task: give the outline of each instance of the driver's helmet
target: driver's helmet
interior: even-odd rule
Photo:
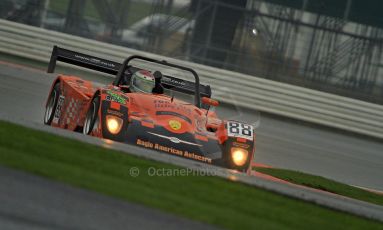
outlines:
[[[132,75],[130,85],[130,90],[134,92],[152,93],[153,90],[155,86],[155,79],[152,73],[148,71],[144,70],[140,70],[138,71],[137,71]]]

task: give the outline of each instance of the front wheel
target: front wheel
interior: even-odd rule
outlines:
[[[52,90],[47,103],[45,112],[44,117],[44,124],[49,125],[51,124],[54,117],[55,112],[57,107],[58,101],[58,99],[60,95],[60,83],[56,83]]]
[[[85,120],[83,129],[83,133],[86,135],[88,135],[91,133],[98,118],[98,113],[100,104],[100,100],[99,96],[96,96],[92,101],[90,106],[87,112]]]

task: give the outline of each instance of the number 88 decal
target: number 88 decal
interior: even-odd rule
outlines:
[[[253,139],[253,127],[254,126],[241,123],[230,121],[227,122],[228,136],[231,137],[239,137],[251,140]]]

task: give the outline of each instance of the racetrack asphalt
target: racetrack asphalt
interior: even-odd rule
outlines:
[[[94,230],[103,229],[173,229],[218,229],[215,227],[189,220],[140,205],[121,201],[116,199],[98,194],[94,192],[76,188],[26,173],[2,167],[0,167],[0,229],[15,230],[76,229],[83,230],[90,229]]]
[[[383,191],[383,143],[366,138],[341,133],[284,120],[261,114],[260,125],[256,131],[257,137],[256,162],[277,167],[301,171],[322,176],[352,185]],[[42,70],[13,66],[2,63],[0,67],[0,109],[0,113],[7,116],[42,123],[45,101],[52,82],[55,78],[55,74],[46,74]],[[255,122],[259,117],[257,112],[226,106],[217,109],[218,114],[222,117]]]

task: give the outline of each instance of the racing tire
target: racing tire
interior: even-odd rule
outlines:
[[[57,107],[58,101],[60,94],[60,83],[56,83],[53,88],[48,100],[44,116],[44,124],[49,125],[51,125]]]
[[[100,105],[100,97],[98,96],[96,96],[92,101],[90,106],[87,112],[86,117],[84,122],[83,133],[83,134],[88,135],[93,131],[93,128],[98,118],[98,113]]]

